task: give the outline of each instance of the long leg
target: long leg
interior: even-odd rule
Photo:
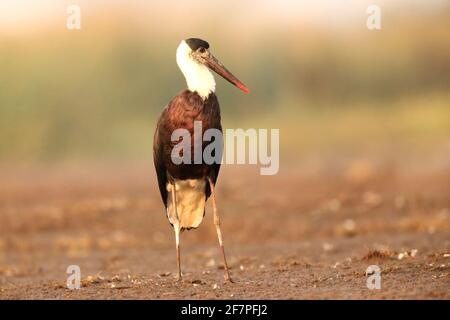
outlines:
[[[181,280],[181,271],[180,250],[179,244],[180,236],[180,223],[177,211],[176,191],[175,182],[173,184],[171,195],[172,193],[172,203],[174,210],[175,216],[177,221],[176,222],[173,226],[174,227],[176,244],[177,267],[178,273],[178,277],[177,275],[178,280]]]
[[[224,266],[224,277],[225,281],[233,282],[230,276],[229,271],[228,265],[226,259],[225,253],[220,226],[220,218],[217,210],[215,192],[214,185],[210,177],[208,177],[209,185],[210,185],[211,195],[213,203],[214,223],[216,230],[218,238],[219,244],[220,245],[223,258]]]

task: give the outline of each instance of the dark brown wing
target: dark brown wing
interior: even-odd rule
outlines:
[[[156,128],[154,136],[153,145],[153,156],[154,164],[157,176],[158,184],[161,196],[163,202],[165,207],[167,207],[167,191],[166,187],[167,181],[167,170],[164,164],[163,157],[163,144],[161,143],[159,130],[162,114]]]
[[[216,185],[216,181],[217,181],[220,169],[221,164],[219,163],[214,163],[213,165],[212,163],[208,176],[212,179],[214,186]],[[206,196],[206,200],[208,199],[211,194],[209,183],[207,183],[206,186],[205,192]],[[222,131],[221,125],[220,127],[220,131]]]

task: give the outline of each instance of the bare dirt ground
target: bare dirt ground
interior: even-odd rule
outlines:
[[[450,170],[440,170],[408,174],[394,167],[373,170],[364,164],[357,164],[345,170],[320,170],[309,174],[296,170],[296,166],[284,167],[277,176],[259,176],[257,168],[226,167],[222,170],[217,192],[225,244],[235,284],[223,284],[223,271],[209,204],[205,219],[197,230],[183,232],[181,239],[184,280],[176,282],[173,276],[176,268],[173,232],[165,217],[151,165],[145,166],[119,166],[115,168],[15,170],[1,167],[0,198],[0,299],[7,299],[261,299],[374,299],[450,299]],[[68,265],[80,265],[83,285],[80,290],[69,290],[66,286]],[[381,290],[369,290],[366,285],[366,267],[377,264],[381,269]]]

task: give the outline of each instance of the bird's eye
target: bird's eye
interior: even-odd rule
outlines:
[[[201,47],[200,47],[198,51],[201,53],[203,53],[207,50],[205,48]]]

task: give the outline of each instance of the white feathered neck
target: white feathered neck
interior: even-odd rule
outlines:
[[[189,90],[193,92],[197,92],[204,100],[208,97],[210,93],[215,91],[215,87],[216,85],[214,77],[211,71],[205,66],[199,63],[192,58],[191,55],[192,50],[183,39],[178,47],[176,53],[176,60],[179,67],[186,79],[187,85]]]

